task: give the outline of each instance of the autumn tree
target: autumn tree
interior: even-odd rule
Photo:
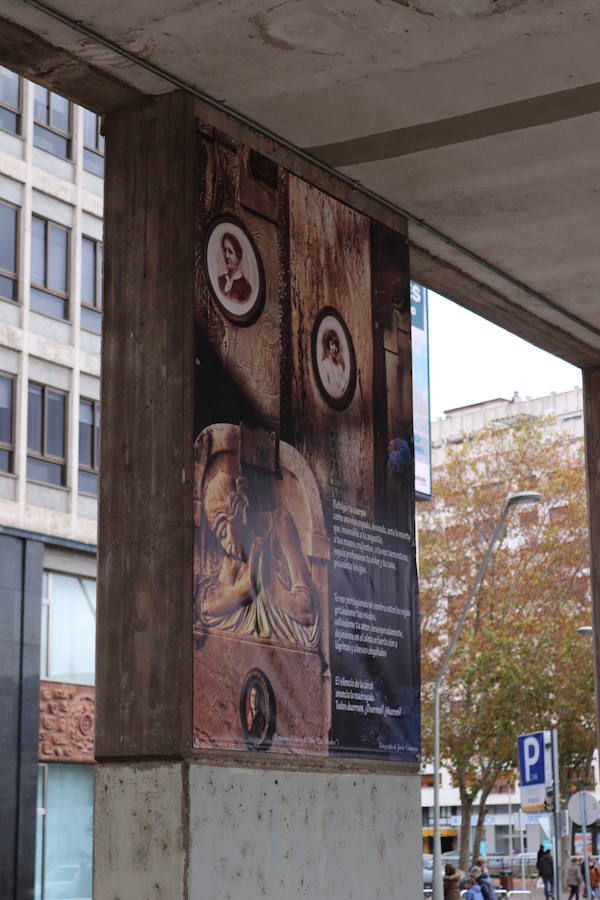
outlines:
[[[444,651],[457,622],[506,497],[523,489],[541,492],[541,503],[510,509],[504,531],[456,647],[441,690],[440,705],[441,756],[460,792],[462,823],[469,823],[476,804],[479,811],[474,847],[479,848],[487,799],[496,781],[516,769],[516,741],[518,734],[558,727],[562,794],[589,782],[595,739],[592,652],[576,629],[591,620],[586,500],[582,443],[563,436],[551,420],[523,417],[509,424],[492,425],[449,448],[445,463],[434,470],[434,501],[419,505],[419,558],[422,622],[423,740],[425,758],[432,757],[433,686]],[[461,828],[460,865],[467,865],[469,826]]]

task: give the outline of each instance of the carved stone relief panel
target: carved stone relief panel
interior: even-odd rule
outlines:
[[[42,681],[40,685],[39,757],[40,762],[55,762],[59,760],[77,763],[94,763],[95,688],[91,686]]]

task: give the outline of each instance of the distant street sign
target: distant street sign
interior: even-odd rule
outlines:
[[[570,797],[568,804],[568,811],[569,815],[574,822],[579,825],[589,825],[594,823],[598,818],[600,814],[600,805],[592,793],[585,791],[580,791]]]

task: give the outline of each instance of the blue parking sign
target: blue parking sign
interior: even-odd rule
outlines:
[[[546,785],[545,760],[545,732],[538,732],[518,737],[518,746],[520,781],[521,786],[538,785],[536,784]]]

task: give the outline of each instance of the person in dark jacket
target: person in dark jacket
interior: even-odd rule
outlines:
[[[540,863],[545,851],[545,847],[541,843],[537,853],[536,868],[538,872],[539,875],[540,872]]]
[[[474,865],[469,870],[469,874],[472,879],[474,879],[481,890],[483,900],[496,900],[496,896],[492,882],[488,872],[480,865]],[[476,862],[486,864],[485,858],[481,857]]]
[[[544,853],[540,861],[539,873],[544,885],[544,893],[546,900],[550,898],[554,898],[554,866],[551,852],[548,848]]]
[[[460,900],[460,881],[463,873],[448,862],[445,867],[444,882],[444,900]]]
[[[497,900],[493,882],[490,875],[487,863],[487,857],[481,856],[476,859],[476,864],[481,870],[481,874],[478,882],[481,888],[483,896],[486,900]]]

